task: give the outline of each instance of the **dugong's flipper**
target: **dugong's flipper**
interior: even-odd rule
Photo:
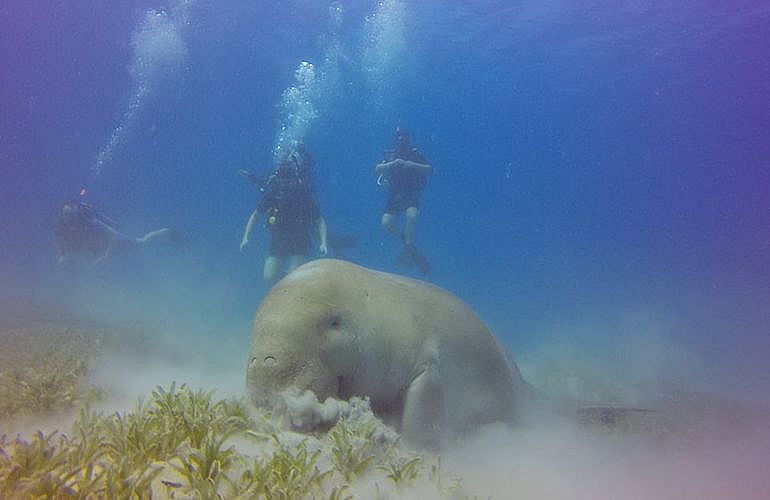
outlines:
[[[407,389],[404,405],[402,420],[402,433],[405,441],[433,451],[440,449],[441,423],[443,419],[444,407],[443,393],[437,366],[432,366],[427,368],[414,379]]]

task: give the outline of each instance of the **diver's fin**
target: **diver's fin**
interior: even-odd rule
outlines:
[[[431,267],[429,261],[413,244],[406,244],[403,251],[396,260],[397,264],[404,266],[414,266],[424,275],[429,274]]]

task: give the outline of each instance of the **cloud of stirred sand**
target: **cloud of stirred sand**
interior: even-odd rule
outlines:
[[[463,447],[449,454],[447,462],[453,469],[461,471],[467,490],[495,498],[582,499],[685,499],[762,498],[770,486],[770,481],[765,473],[770,435],[767,431],[734,436],[706,435],[697,440],[685,440],[675,437],[657,441],[652,436],[615,434],[600,430],[591,430],[566,424],[514,430],[490,429]]]
[[[446,464],[461,472],[468,490],[476,494],[498,498],[579,499],[684,499],[762,498],[770,488],[770,480],[764,472],[770,457],[770,410],[752,402],[764,399],[745,394],[737,396],[716,391],[714,381],[725,375],[717,366],[705,364],[699,352],[671,333],[672,320],[648,310],[617,313],[624,319],[614,322],[612,328],[595,324],[553,329],[528,351],[514,355],[525,378],[556,406],[575,408],[596,405],[612,405],[630,411],[611,425],[585,425],[565,412],[557,418],[543,420],[534,425],[510,429],[501,426],[489,428],[448,454]]]
[[[678,381],[671,390],[659,376],[652,385],[632,385],[632,377],[619,377],[617,371],[602,369],[597,360],[581,356],[581,349],[560,344],[553,347],[542,346],[524,359],[522,370],[535,384],[542,383],[546,391],[573,401],[605,402],[656,409],[657,413],[641,416],[650,422],[623,430],[577,424],[576,420],[563,417],[520,428],[491,427],[442,456],[445,471],[462,479],[464,492],[484,498],[602,499],[697,498],[702,499],[761,498],[762,492],[770,491],[770,480],[765,473],[770,445],[768,415],[719,396],[691,392]],[[221,336],[191,333],[183,343],[171,331],[154,354],[140,359],[106,358],[100,374],[127,403],[137,396],[145,394],[155,385],[177,380],[197,387],[218,388],[218,395],[240,394],[243,389],[243,353],[248,345],[248,332],[230,332]],[[295,401],[294,412],[327,415],[329,404],[305,398]],[[428,484],[408,492],[400,491],[397,496],[429,498],[438,495]],[[666,355],[656,359],[655,374],[681,374],[682,366],[665,366]],[[364,495],[375,492],[369,487],[383,478],[363,477],[352,491]],[[653,352],[666,352],[664,342],[658,338],[647,352],[636,351],[641,359]],[[668,353],[668,361],[689,357],[672,345]],[[650,366],[643,370],[644,378],[654,375]]]

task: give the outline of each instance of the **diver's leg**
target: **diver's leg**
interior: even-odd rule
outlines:
[[[398,238],[403,241],[405,236],[395,227],[395,215],[391,213],[384,213],[381,220],[381,224],[384,229]]]
[[[281,264],[281,259],[270,254],[266,259],[264,264],[263,273],[263,278],[265,282],[270,283],[274,282],[278,274],[278,271]]]
[[[302,265],[306,261],[306,257],[302,255],[293,255],[289,257],[288,262],[287,274],[292,272],[293,270]]]
[[[406,222],[404,238],[404,243],[407,245],[412,245],[414,240],[414,235],[417,218],[419,214],[419,210],[416,206],[411,206],[406,209]]]

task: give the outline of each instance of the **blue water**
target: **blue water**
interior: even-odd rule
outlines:
[[[458,294],[477,309],[515,353],[549,342],[566,342],[613,357],[617,344],[628,345],[650,336],[664,358],[669,344],[692,354],[698,375],[721,382],[727,390],[756,391],[770,382],[766,359],[770,344],[770,7],[765,1],[616,1],[336,1],[341,22],[330,25],[330,2],[305,0],[274,2],[191,2],[187,7],[159,2],[47,2],[11,0],[0,6],[0,258],[0,293],[42,296],[120,306],[134,314],[148,304],[168,303],[167,318],[242,326],[247,337],[249,318],[268,288],[260,282],[267,235],[259,229],[245,256],[237,251],[243,227],[259,193],[234,173],[239,168],[269,170],[280,127],[288,118],[282,98],[302,60],[314,63],[317,74],[314,110],[303,134],[318,163],[318,190],[322,210],[331,228],[358,236],[359,246],[349,257],[366,266],[395,272],[398,247],[378,226],[385,195],[371,173],[398,124],[408,129],[436,169],[424,196],[416,240],[435,267],[429,280]],[[122,230],[134,236],[163,225],[178,228],[192,239],[185,255],[162,254],[100,269],[63,272],[56,268],[51,224],[60,204],[84,187],[89,187],[86,199],[120,222]],[[156,9],[160,25],[145,25],[149,10]],[[127,124],[113,148],[109,142],[123,122]],[[94,166],[107,149],[108,154],[97,175]],[[336,56],[323,75],[324,56]]]

